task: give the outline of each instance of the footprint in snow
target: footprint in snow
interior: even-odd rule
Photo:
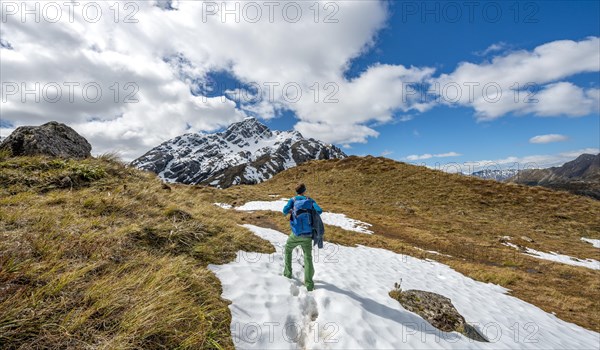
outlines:
[[[290,286],[290,291],[291,295],[295,297],[299,295],[299,291],[300,291],[298,287],[295,283],[292,283]]]
[[[296,321],[292,316],[288,315],[287,317],[284,325],[285,335],[286,340],[289,341],[296,343],[298,342],[301,336],[300,330],[297,325]]]

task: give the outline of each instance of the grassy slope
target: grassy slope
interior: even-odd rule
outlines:
[[[155,176],[127,168],[107,157],[78,162],[32,158],[0,159],[0,348],[113,348],[117,349],[190,348],[232,348],[228,303],[221,298],[220,282],[206,267],[208,263],[224,263],[233,259],[241,247],[264,252],[273,252],[272,246],[239,226],[213,205],[196,201],[196,195],[204,189],[187,187],[164,189]]]
[[[501,244],[500,236],[512,236],[512,242],[542,251],[553,251],[581,258],[592,258],[600,260],[599,251],[591,245],[581,241],[581,237],[600,238],[600,201],[538,187],[529,187],[443,173],[382,158],[363,158],[351,157],[345,160],[312,162],[281,173],[271,180],[255,186],[239,186],[223,191],[206,192],[207,200],[238,204],[255,199],[272,200],[268,195],[273,194],[289,197],[298,181],[305,182],[313,196],[325,210],[344,213],[351,217],[374,224],[375,235],[369,236],[351,233],[328,227],[328,240],[344,244],[362,244],[437,259],[478,280],[500,284],[510,289],[512,294],[562,318],[593,330],[599,331],[600,297],[600,272],[537,259],[523,255]],[[285,219],[281,215],[260,213],[253,216],[249,214],[247,219],[278,227],[287,231]],[[447,254],[451,257],[430,254],[415,250],[414,246]],[[533,243],[522,240],[522,235],[534,239]]]

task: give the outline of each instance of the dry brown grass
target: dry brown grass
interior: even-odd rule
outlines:
[[[196,188],[166,192],[155,177],[124,166],[110,156],[82,161],[68,161],[39,158],[13,158],[0,160],[0,347],[9,349],[60,348],[112,348],[116,349],[191,348],[232,348],[228,302],[222,299],[220,282],[205,266],[210,263],[221,264],[232,260],[239,249],[267,252],[273,252],[272,246],[244,229],[214,206],[196,199]],[[71,181],[61,181],[68,176]]]
[[[512,294],[566,320],[600,332],[600,272],[581,267],[570,266],[529,257],[501,244],[500,236],[512,236],[512,242],[541,251],[552,251],[580,258],[600,259],[600,252],[590,244],[580,241],[581,237],[600,238],[600,201],[543,188],[509,184],[444,173],[383,158],[365,157],[351,157],[344,160],[310,162],[282,173],[267,182],[252,186],[238,186],[223,191],[204,189],[203,198],[208,201],[238,205],[251,200],[272,200],[269,194],[291,197],[295,183],[301,181],[307,184],[310,194],[328,211],[344,213],[353,218],[372,223],[376,235],[370,236],[350,233],[328,226],[327,240],[347,245],[360,244],[389,249],[397,252],[436,259],[477,280],[499,284],[510,289]],[[287,230],[286,220],[279,215],[259,214],[261,220],[250,216],[245,220],[269,221],[283,230]],[[427,250],[434,250],[452,257],[429,254],[414,249],[415,246]],[[522,240],[521,236],[531,237],[533,243]]]

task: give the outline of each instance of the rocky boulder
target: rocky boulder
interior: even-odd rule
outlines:
[[[462,315],[458,312],[449,299],[439,294],[418,290],[412,290],[402,291],[397,284],[395,291],[390,292],[390,296],[399,301],[404,308],[419,315],[433,326],[442,331],[447,332],[455,331],[460,333],[471,339],[482,342],[488,342],[488,340],[484,337],[472,326],[467,323]]]
[[[25,126],[17,128],[16,130],[0,143],[0,150],[8,150],[12,156],[34,156],[41,155],[53,157],[70,158],[75,158],[79,159],[84,158],[91,157],[91,146],[85,138],[80,135],[73,129],[63,124],[55,122],[51,122],[38,126]]]

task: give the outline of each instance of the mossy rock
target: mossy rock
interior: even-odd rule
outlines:
[[[433,326],[442,331],[447,332],[458,332],[471,339],[482,342],[489,342],[475,328],[467,323],[464,318],[456,309],[453,305],[450,299],[438,294],[430,292],[417,290],[409,290],[405,291],[395,290],[389,293],[391,297],[399,301],[402,306],[406,309],[417,314],[426,320]]]

